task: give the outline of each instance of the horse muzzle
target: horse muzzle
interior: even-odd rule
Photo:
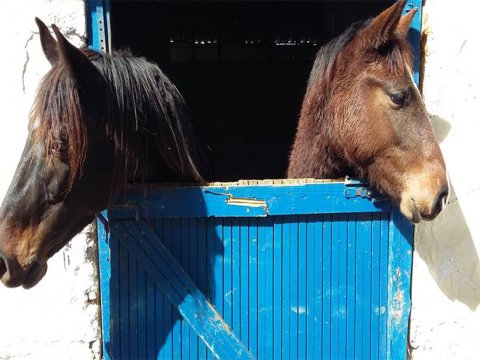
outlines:
[[[423,220],[430,221],[436,218],[446,206],[448,197],[448,186],[444,185],[434,196],[427,197],[423,196],[408,195],[400,202],[400,209],[404,216],[405,216],[414,223],[418,223]]]
[[[34,262],[27,266],[21,266],[16,259],[10,259],[0,256],[0,279],[5,286],[11,288],[22,286],[26,289],[28,289],[36,285],[44,276],[47,270],[47,263],[38,261]]]

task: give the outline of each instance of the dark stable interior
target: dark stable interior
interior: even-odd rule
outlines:
[[[290,148],[294,137],[302,100],[315,55],[320,46],[339,34],[353,22],[375,16],[393,1],[312,1],[244,2],[222,1],[207,2],[161,1],[110,1],[112,49],[129,48],[135,54],[156,62],[176,85],[186,100],[195,130],[201,142],[207,145],[207,156],[213,172],[209,180],[222,181],[235,181],[241,179],[285,178]]]

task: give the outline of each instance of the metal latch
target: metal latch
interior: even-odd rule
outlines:
[[[382,196],[368,187],[368,184],[364,180],[355,178],[346,177],[344,182],[346,187],[344,194],[345,198],[350,199],[358,197],[362,198],[371,199],[374,201],[379,201],[384,200]]]
[[[359,188],[349,188],[345,189],[344,194],[347,199],[358,197],[371,199],[372,197],[372,191],[368,188],[363,187]]]

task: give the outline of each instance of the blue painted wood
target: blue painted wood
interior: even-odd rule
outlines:
[[[371,256],[372,252],[372,241],[371,226],[372,222],[371,218],[371,214],[361,214],[362,220],[361,222],[363,230],[363,242],[364,244],[362,257],[364,258],[363,277],[363,295],[362,299],[363,325],[363,340],[362,338],[363,346],[363,359],[370,359],[371,335],[371,315],[372,317],[371,308],[371,276],[372,260]]]
[[[322,357],[322,349],[323,343],[322,341],[324,333],[323,320],[323,304],[324,300],[323,293],[323,223],[323,216],[314,219],[314,226],[315,236],[314,234],[315,243],[314,272],[314,295],[315,299],[314,314],[314,339],[314,351],[313,358],[318,359]]]
[[[282,260],[282,252],[285,250],[283,246],[283,234],[282,217],[274,217],[273,220],[273,296],[272,303],[273,301],[273,311],[272,315],[273,319],[273,347],[272,351],[274,359],[281,359],[283,346],[282,345],[282,335],[283,331],[282,326],[282,287],[283,281]]]
[[[337,296],[338,306],[337,338],[336,351],[332,353],[338,354],[338,358],[346,358],[346,346],[345,346],[347,339],[347,319],[346,315],[347,311],[347,256],[348,234],[347,229],[348,219],[346,215],[339,215],[336,235],[337,249],[337,254],[338,254],[336,262],[338,270],[338,294]]]
[[[124,288],[120,290],[119,303],[119,317],[120,339],[126,339],[123,341],[119,341],[120,345],[120,358],[125,357],[130,357],[129,337],[130,333],[130,324],[129,320],[130,316],[129,311],[130,311],[129,300],[129,290],[130,286],[128,280],[129,267],[128,252],[119,243],[119,284],[123,284]],[[117,241],[121,241],[119,237]]]
[[[110,251],[110,234],[108,230],[108,221],[106,218],[106,211],[98,216],[97,225],[97,234],[99,241],[98,246],[100,270],[102,274],[100,280],[102,312],[103,349],[103,353],[105,354],[105,359],[109,360],[111,354],[115,354],[115,358],[118,358],[118,351],[114,351],[114,345],[112,341],[119,338],[117,333],[116,336],[112,336],[114,329],[119,330],[119,325],[115,323],[119,320],[114,318],[115,310],[116,307],[114,303],[115,299],[118,299],[118,295],[115,291],[110,282],[112,275],[111,268],[118,268],[118,264],[111,264],[112,259]],[[113,262],[119,257],[113,255]],[[117,320],[114,324],[111,319]],[[117,245],[112,247],[116,249]],[[114,310],[111,312],[111,306]],[[114,292],[113,296],[110,295]]]
[[[128,328],[129,350],[129,358],[138,358],[137,335],[138,337],[138,320],[137,316],[138,306],[137,295],[138,297],[137,280],[137,262],[130,252],[125,251],[126,257],[126,260],[128,256],[128,274],[125,280],[129,287],[128,295],[125,298],[126,304],[125,309],[128,309],[128,313],[129,317],[128,320],[129,324]]]
[[[355,282],[356,296],[354,305],[355,317],[355,359],[359,359],[363,358],[363,297],[364,299],[363,286],[364,260],[363,253],[364,255],[364,242],[363,237],[364,235],[361,216],[362,214],[357,215],[356,232],[356,255]]]
[[[199,336],[200,322],[198,310],[187,315],[181,307],[182,318],[177,315],[177,307],[192,306],[195,302],[183,298],[178,274],[164,268],[166,260],[176,258],[179,273],[191,273],[189,286],[198,287],[197,294],[204,294],[204,305],[210,303],[224,318],[229,318],[227,326],[252,354],[259,358],[289,359],[294,358],[400,358],[393,355],[405,354],[407,324],[409,308],[409,275],[411,260],[411,246],[412,226],[397,213],[368,213],[314,214],[242,218],[234,217],[192,218],[163,218],[149,220],[151,227],[141,222],[108,219],[108,227],[118,229],[109,233],[110,247],[117,240],[118,250],[111,248],[110,255],[117,254],[118,260],[110,259],[109,264],[117,264],[117,269],[110,267],[111,279],[117,277],[119,322],[109,325],[122,328],[117,333],[120,358],[154,353],[159,358],[209,358],[214,355]],[[151,341],[141,339],[141,335],[158,338],[153,349]],[[110,291],[110,317],[113,313],[114,302]],[[203,338],[210,336],[214,345],[219,337],[202,333]],[[150,314],[155,314],[155,322],[143,321]],[[407,298],[400,302],[397,297],[400,292]],[[402,265],[406,274],[397,271]],[[257,189],[252,185],[251,190],[253,196]],[[191,327],[192,315],[196,328]],[[138,295],[131,295],[136,288]],[[139,304],[147,309],[138,309]]]
[[[323,304],[322,313],[322,318],[323,322],[322,325],[323,329],[322,334],[322,358],[331,358],[331,343],[332,339],[331,326],[331,281],[332,255],[331,251],[332,241],[332,235],[331,230],[332,226],[331,215],[326,215],[323,217],[322,230],[323,231],[322,238],[323,247],[322,260],[323,269],[322,291],[322,306]]]
[[[224,307],[224,313],[223,318],[229,327],[233,329],[233,305],[232,266],[233,265],[232,256],[233,247],[232,240],[232,224],[231,219],[225,219],[223,226],[223,259],[224,267],[223,271],[224,287],[224,297],[223,301]]]
[[[282,252],[282,287],[281,300],[282,306],[281,310],[282,314],[281,325],[281,337],[282,345],[281,352],[282,358],[287,359],[291,357],[290,350],[290,337],[295,335],[290,333],[290,293],[295,290],[290,288],[290,278],[292,275],[290,265],[292,251],[290,237],[290,222],[286,216],[282,221],[282,244],[281,248]]]
[[[198,269],[197,267],[198,275],[198,280],[197,282],[199,290],[208,297],[210,294],[207,293],[207,260],[206,243],[207,221],[209,219],[203,218],[199,218],[197,221],[197,241]],[[207,349],[204,343],[198,340],[198,359],[207,359]]]
[[[88,45],[95,50],[106,52],[109,51],[110,38],[109,34],[110,24],[110,17],[109,0],[86,0],[87,18],[87,29]]]
[[[155,303],[155,282],[147,276],[146,277],[146,301],[145,305],[146,321],[146,332],[144,336],[146,343],[146,354],[145,358],[151,359],[155,359],[157,353],[155,345],[155,338],[156,340],[155,331],[155,324],[156,320],[155,317],[151,316],[151,311],[156,310]]]
[[[161,287],[160,287],[155,284],[155,288],[156,292],[155,297],[155,302],[156,306],[153,310],[157,315],[156,323],[155,342],[155,350],[157,350],[157,359],[163,359],[165,351],[165,343],[167,335],[165,334],[166,314],[169,311],[165,304],[167,301]],[[153,225],[155,232],[163,237],[163,226],[164,224],[163,219],[157,219]],[[169,331],[168,327],[166,330]]]
[[[356,281],[356,268],[357,270],[356,259],[357,246],[356,237],[356,216],[351,216],[347,221],[347,252],[346,257],[347,264],[346,268],[347,276],[346,294],[347,307],[346,311],[347,315],[346,322],[347,333],[346,346],[346,358],[353,359],[355,352],[355,345],[356,315],[355,310],[357,286]]]
[[[288,274],[282,277],[282,295],[279,300],[283,307],[283,314],[277,321],[281,327],[271,325],[271,336],[275,347],[275,331],[282,333],[288,332],[289,337],[282,335],[288,349],[288,357],[299,357],[308,348],[315,348],[315,344],[323,343],[321,350],[324,355],[355,353],[350,346],[352,335],[349,311],[357,298],[372,299],[356,305],[360,338],[359,357],[383,353],[381,338],[375,344],[375,320],[379,325],[382,312],[381,298],[389,296],[381,293],[380,275],[382,266],[388,263],[381,255],[375,257],[375,242],[382,233],[394,231],[389,228],[386,215],[342,215],[326,216],[311,215],[310,221],[303,217],[281,217],[281,231],[275,231],[275,221],[270,220],[272,243],[272,268],[270,281],[261,277],[266,275],[252,264],[261,263],[262,255],[260,244],[266,243],[263,226],[268,219],[238,220],[237,237],[241,247],[243,233],[243,247],[236,248],[239,256],[247,267],[249,276],[242,280],[240,266],[236,275],[230,270],[230,278],[235,277],[239,285],[243,280],[243,287],[248,289],[246,300],[239,301],[241,310],[247,314],[247,337],[249,343],[257,352],[259,358],[263,356],[261,349],[265,347],[260,341],[264,329],[259,329],[265,318],[259,313],[260,308],[271,311],[270,317],[274,323],[275,287],[275,264],[280,264]],[[199,261],[198,250],[206,249],[206,253],[221,252],[209,239],[225,236],[222,221],[226,221],[228,232],[232,233],[230,225],[233,219],[216,219],[190,222],[186,219],[166,219],[156,222],[155,228],[164,237],[171,253],[183,260],[186,269],[191,270],[190,251],[184,251],[183,244],[191,244],[184,236],[192,231],[201,233],[195,235],[197,239],[206,235],[206,239],[192,243],[196,249],[196,258],[204,272],[214,275],[206,275],[199,281],[204,283],[204,291],[212,294],[212,305],[217,306],[218,299],[223,299],[225,289],[221,289],[221,294],[216,293],[219,288],[205,279],[223,282],[222,277],[214,274],[217,268],[223,269],[222,260],[215,259],[210,263],[206,254],[202,255],[205,260]],[[143,307],[156,300],[143,300],[132,295],[135,289],[145,292],[148,286],[142,287],[141,282],[148,282],[140,274],[132,275],[139,266],[125,250],[121,249],[120,263],[128,263],[127,269],[119,269],[120,275],[127,270],[127,279],[125,288],[129,291],[122,307],[120,316],[128,314],[125,326],[134,327],[129,332],[140,333],[147,330],[140,327],[143,312],[133,313],[124,305],[135,301]],[[161,350],[165,356],[179,357],[187,351],[182,334],[186,325],[178,325],[178,337],[172,337],[176,323],[181,323],[170,304],[165,302],[161,310],[164,317],[162,332],[166,333],[167,345],[163,344]],[[121,353],[144,354],[138,344],[143,342],[139,336],[133,342],[131,334],[122,333],[131,341],[124,345]],[[307,324],[316,324],[315,306],[319,304],[323,327],[318,332],[324,335],[310,338]],[[261,298],[268,298],[260,284],[271,283],[271,307],[267,307]],[[316,284],[321,289],[320,298],[310,297],[308,289],[313,287],[313,295]],[[252,322],[258,324],[256,329],[259,336],[251,336]],[[274,252],[276,237],[281,239],[283,245]],[[310,271],[308,263],[314,263],[312,276],[304,272]],[[379,289],[378,299],[379,305],[375,306],[375,289]],[[356,264],[352,262],[352,249],[356,250]],[[308,318],[310,307],[315,318]],[[355,281],[360,292],[355,295]],[[318,277],[321,281],[315,282],[315,273]],[[314,231],[320,229],[318,238]],[[278,345],[281,352],[286,347]],[[258,244],[251,246],[256,238]],[[147,328],[156,328],[152,323]],[[274,354],[275,350],[271,348],[269,353]],[[180,242],[172,241],[176,236]],[[341,268],[346,268],[344,276]],[[304,321],[301,316],[308,316]],[[342,306],[348,308],[343,312]]]
[[[225,318],[224,313],[224,304],[223,300],[225,291],[223,286],[224,284],[224,266],[222,256],[216,256],[223,253],[223,231],[224,231],[222,222],[220,218],[214,218],[211,222],[213,233],[209,235],[209,241],[210,247],[206,254],[214,254],[213,267],[210,272],[212,275],[209,282],[209,286],[214,290],[209,290],[213,294],[212,299],[212,303],[215,307],[216,311],[221,315],[223,319]]]
[[[306,333],[305,337],[306,345],[306,354],[305,358],[314,358],[316,341],[313,339],[319,339],[320,337],[316,335],[315,330],[316,329],[315,324],[315,304],[317,303],[315,295],[315,270],[317,265],[315,247],[316,242],[315,233],[315,223],[312,215],[306,215],[307,221],[305,238],[306,236],[306,263],[305,268],[311,270],[306,272],[306,295],[307,307],[306,312],[307,316],[306,323]]]
[[[258,219],[253,218],[248,221],[248,254],[247,256],[249,265],[248,266],[248,324],[248,342],[250,351],[255,358],[258,358],[258,281],[259,283],[258,274]]]
[[[407,343],[408,331],[408,322],[411,306],[411,279],[413,236],[413,227],[410,222],[403,217],[396,208],[391,214],[389,230],[388,273],[388,295],[387,304],[388,308],[387,317],[387,355],[389,359],[406,359],[406,353],[403,346]]]
[[[163,292],[170,302],[175,305],[192,328],[216,356],[226,358],[252,358],[251,355],[230,331],[193,282],[170,254],[149,226],[142,222],[123,221],[123,222],[110,222],[110,228],[113,235],[118,237],[125,248],[134,256],[142,260],[136,264],[142,267],[149,275],[157,281],[157,286],[161,288]],[[122,358],[137,358],[130,349],[122,354]],[[151,260],[156,258],[163,261],[158,262]],[[125,334],[127,340],[131,334]]]
[[[152,309],[156,315],[156,322],[155,343],[155,350],[157,359],[164,359],[164,338],[165,340],[164,329],[165,320],[164,313],[164,309],[165,297],[162,290],[159,286],[155,285],[156,295],[155,302],[156,306]]]
[[[163,344],[163,353],[164,358],[172,358],[173,354],[172,344],[174,335],[173,334],[174,331],[173,326],[177,324],[173,320],[173,313],[172,304],[168,301],[163,301],[163,331],[165,338]],[[171,219],[162,219],[162,229],[161,238],[168,252],[171,253],[172,251],[172,243],[174,240],[172,237]]]
[[[174,359],[181,358],[182,340],[181,328],[182,326],[182,318],[178,311],[175,307],[172,307],[172,320],[173,324],[171,333],[172,335],[172,355]],[[181,237],[182,229],[180,225],[181,222],[179,218],[174,218],[171,225],[172,227],[172,231],[171,235],[172,241],[172,246],[170,252],[176,260],[181,259]]]
[[[198,250],[197,252],[198,244],[198,232],[197,227],[198,223],[196,218],[187,220],[189,220],[188,228],[190,236],[190,252],[189,250],[190,258],[190,269],[189,274],[194,282],[198,284],[198,261],[197,263],[198,255]],[[190,329],[190,336],[189,340],[190,344],[190,353],[189,351],[190,358],[195,359],[198,357],[198,348],[199,340],[194,331]]]
[[[416,7],[418,10],[413,19],[410,28],[408,36],[410,42],[414,57],[413,71],[413,75],[414,79],[417,84],[419,83],[420,75],[421,43],[421,38],[422,12],[423,0],[409,0],[406,5],[404,12],[406,12]]]
[[[266,359],[270,359],[274,357],[274,337],[275,333],[274,314],[275,281],[274,240],[274,222],[273,218],[266,218],[265,220],[261,219],[260,221],[263,225],[265,230],[265,241],[264,245],[265,249],[264,254],[264,265],[260,269],[260,274],[265,274],[263,289],[260,288],[259,293],[265,299],[264,306],[260,308],[262,316],[265,318],[265,326],[264,357]]]
[[[297,299],[298,303],[297,310],[297,315],[298,319],[297,322],[298,326],[297,331],[297,358],[306,359],[307,320],[307,310],[307,262],[307,216],[303,215],[298,217],[298,253],[297,278],[298,294]]]
[[[240,219],[234,218],[230,221],[232,221],[232,295],[233,299],[232,303],[233,309],[232,308],[233,316],[233,329],[235,334],[241,334],[241,303],[240,296],[241,292],[240,279],[241,270],[240,259],[241,250],[240,235]]]
[[[188,187],[168,187],[152,186],[145,188],[133,188],[118,200],[122,205],[110,209],[109,213],[110,219],[153,218],[162,217],[259,217],[283,215],[321,214],[388,211],[391,206],[387,201],[376,202],[375,200],[360,197],[350,198],[345,197],[344,193],[346,189],[362,187],[362,185],[348,186],[341,182],[320,184],[278,185],[256,185],[254,194],[251,186],[239,185],[200,187],[196,186]]]
[[[287,341],[289,341],[289,358],[296,358],[297,354],[297,325],[298,297],[298,292],[296,291],[298,288],[298,238],[297,233],[298,217],[295,215],[288,217],[288,236],[285,240],[290,243],[289,262],[289,267],[287,271],[289,272],[289,288],[288,295],[289,299],[288,312],[288,317],[289,337]]]
[[[371,310],[373,313],[371,320],[371,348],[370,350],[372,359],[379,359],[379,339],[377,335],[379,332],[380,297],[380,261],[381,234],[380,229],[380,214],[375,214],[372,218],[372,225],[371,229],[372,233],[372,243],[371,254],[372,258],[371,275]]]
[[[266,312],[266,298],[271,292],[266,291],[269,285],[266,280],[268,275],[266,270],[267,254],[268,252],[267,247],[266,222],[266,218],[259,218],[257,221],[258,234],[257,241],[257,280],[258,278],[256,291],[257,297],[257,321],[258,327],[256,348],[257,346],[257,352],[256,359],[266,359],[266,345],[267,341],[266,336],[267,332],[271,334],[271,331],[267,331]],[[270,269],[272,264],[269,264]]]
[[[189,219],[182,218],[180,226],[182,230],[181,237],[181,256],[180,263],[183,269],[188,273],[190,273],[190,252],[189,254],[190,243],[189,238],[190,234]],[[190,328],[187,322],[181,319],[181,353],[184,358],[190,356],[190,349],[193,345],[191,343],[191,337],[194,337],[195,335],[191,333]]]
[[[331,331],[330,354],[338,354],[339,350],[339,325],[340,321],[339,310],[339,299],[340,295],[339,282],[339,252],[340,244],[338,243],[342,241],[340,226],[341,227],[340,219],[337,221],[332,221],[331,259],[331,327]]]
[[[249,278],[248,274],[249,270],[249,259],[248,255],[249,241],[248,235],[249,229],[248,224],[249,218],[240,218],[240,231],[239,235],[240,251],[240,267],[239,271],[240,285],[239,289],[240,297],[240,334],[239,338],[244,344],[248,346],[249,322]]]
[[[388,214],[381,214],[381,225],[380,223],[382,237],[380,241],[381,245],[380,266],[380,271],[379,288],[381,289],[380,294],[379,325],[379,332],[378,336],[379,340],[379,349],[387,349],[387,339],[388,335],[387,330],[387,317],[389,305],[388,302],[388,293],[382,289],[388,288],[388,273],[389,245],[390,237],[383,234],[389,234],[389,229]]]

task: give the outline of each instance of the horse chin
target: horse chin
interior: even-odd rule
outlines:
[[[14,276],[11,275],[11,272],[5,271],[0,271],[3,272],[1,277],[1,281],[6,287],[13,288],[21,286],[26,289],[29,289],[35,286],[45,275],[48,267],[46,262],[36,262],[30,266],[28,270],[22,273],[16,272]],[[3,265],[5,269],[6,270],[6,265]]]
[[[404,201],[403,199],[400,204],[400,210],[405,217],[414,223],[418,223],[421,221],[429,221],[433,220],[440,214],[444,207],[444,203],[439,206],[427,206],[421,202],[417,201],[413,198],[409,197]]]
[[[406,218],[414,223],[419,223],[422,219],[422,218],[416,204],[414,199],[411,198],[406,200],[402,200],[400,204],[400,210],[401,212]]]
[[[46,261],[45,263],[41,263],[37,262],[32,266],[27,275],[25,278],[24,282],[22,283],[22,287],[26,289],[29,289],[33,287],[38,284],[38,283],[45,275],[47,271],[48,267]]]

